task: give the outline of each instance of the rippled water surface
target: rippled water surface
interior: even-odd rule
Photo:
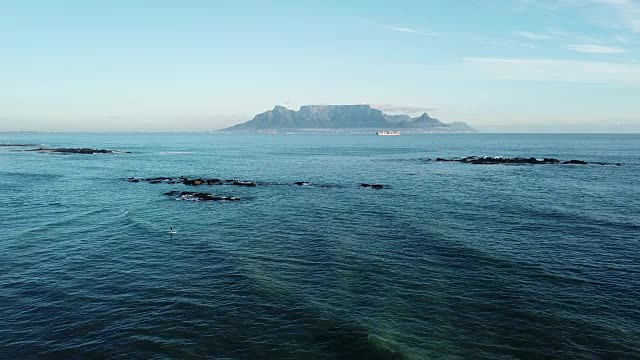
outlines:
[[[26,152],[18,148],[0,147],[0,358],[91,358],[382,359],[513,359],[517,358],[606,359],[640,358],[640,135],[405,135],[394,137],[356,135],[82,134],[0,134],[0,143],[34,143],[57,147],[88,147],[127,150],[131,154],[61,155]],[[257,181],[258,187],[200,186],[197,191],[243,198],[238,202],[203,202],[177,201],[163,192],[196,189],[182,184],[129,183],[125,178],[180,175]],[[579,165],[511,166],[429,162],[425,159],[469,155],[533,156],[619,163],[623,166]],[[293,186],[296,181],[335,185],[330,187]],[[385,184],[382,190],[359,187],[360,182]],[[173,237],[166,232],[171,225],[178,231]]]

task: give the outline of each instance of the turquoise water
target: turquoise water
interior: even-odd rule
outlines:
[[[28,152],[0,146],[0,358],[77,358],[396,359],[500,359],[523,358],[594,359],[639,358],[640,339],[640,135],[404,135],[397,137],[354,135],[87,134],[0,134],[0,143],[35,143],[58,147],[88,147],[127,150],[132,154],[94,155],[59,155]],[[425,159],[469,155],[533,156],[619,163],[623,166],[575,165],[511,166],[429,162]],[[258,187],[173,185],[126,182],[125,178],[181,175],[257,181]],[[169,190],[196,190],[243,198],[238,202],[180,202],[162,194]],[[290,185],[297,181],[335,185],[331,187],[302,187]],[[386,190],[359,187],[360,182],[385,184]],[[170,225],[178,231],[171,237],[167,232]]]

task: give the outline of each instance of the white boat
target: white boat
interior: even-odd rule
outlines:
[[[400,132],[396,131],[378,131],[377,130],[376,135],[381,136],[399,136],[400,134]]]

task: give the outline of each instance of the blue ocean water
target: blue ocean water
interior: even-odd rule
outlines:
[[[640,135],[403,135],[395,138],[358,135],[90,134],[0,134],[0,143],[35,143],[55,147],[87,147],[127,150],[131,154],[61,155],[26,152],[19,148],[0,147],[0,358],[363,359],[640,359]],[[243,198],[238,202],[178,202],[163,192],[196,189],[182,184],[129,183],[126,177],[181,176],[258,181],[256,188],[232,186],[201,186],[196,190]],[[510,166],[428,162],[429,158],[469,155],[533,156],[619,163],[623,166],[579,165]],[[292,186],[295,181],[309,181],[334,187]],[[385,184],[382,190],[359,187],[360,182]],[[166,232],[170,225],[178,231],[173,237]]]

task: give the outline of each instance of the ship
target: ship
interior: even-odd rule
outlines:
[[[376,135],[381,136],[399,136],[400,134],[400,132],[396,131],[378,131],[377,130]]]

